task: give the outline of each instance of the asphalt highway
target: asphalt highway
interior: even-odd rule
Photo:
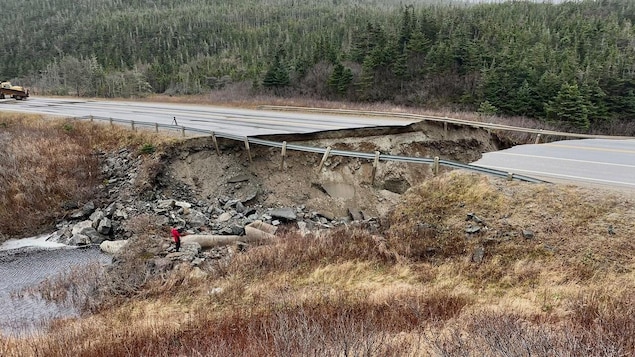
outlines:
[[[343,129],[351,129],[367,127],[408,125],[418,120],[392,117],[367,117],[361,116],[270,111],[183,104],[115,101],[49,98],[34,97],[22,102],[11,99],[0,100],[0,111],[13,111],[71,117],[93,116],[167,124],[171,124],[243,136],[274,134],[304,133]],[[569,182],[635,189],[635,140],[586,139],[582,140],[569,140],[544,144],[517,146],[507,150],[488,153],[472,165],[487,167],[557,182]]]
[[[290,133],[305,133],[332,130],[382,126],[402,126],[418,121],[413,119],[370,117],[343,115],[297,113],[217,107],[200,105],[161,103],[67,99],[32,97],[25,101],[17,101],[12,99],[0,100],[0,111],[13,111],[71,117],[93,116],[167,124],[175,124],[187,127],[243,136]]]
[[[505,150],[483,154],[483,158],[471,164],[540,178],[554,182],[567,182],[635,189],[635,140],[583,139],[585,140],[568,140],[536,145],[521,145]]]

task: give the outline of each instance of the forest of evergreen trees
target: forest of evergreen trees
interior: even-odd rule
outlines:
[[[8,79],[31,88],[38,93],[107,97],[138,96],[146,93],[197,94],[238,82],[250,82],[255,91],[270,91],[277,94],[352,101],[380,101],[413,106],[437,107],[441,106],[557,121],[582,130],[616,120],[635,120],[635,2],[631,0],[590,0],[555,4],[518,1],[473,4],[454,2],[411,1],[409,6],[398,0],[219,0],[215,1],[131,0],[4,0],[0,6],[0,80]]]

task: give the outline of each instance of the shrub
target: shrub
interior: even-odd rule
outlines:
[[[144,143],[141,148],[140,151],[143,155],[144,154],[148,155],[153,153],[156,151],[156,147],[153,144],[149,143]]]
[[[478,112],[480,115],[489,116],[496,115],[498,111],[498,109],[488,101],[487,100],[483,102],[479,105]]]
[[[72,124],[70,123],[64,123],[62,127],[64,131],[69,132],[73,131],[74,128]]]

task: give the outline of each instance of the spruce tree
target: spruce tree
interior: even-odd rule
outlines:
[[[282,54],[279,53],[275,56],[274,60],[265,75],[262,83],[264,87],[269,87],[278,88],[286,86],[290,83],[290,79],[288,70],[282,62],[280,58]]]
[[[328,84],[333,90],[339,94],[345,93],[348,89],[351,82],[352,82],[353,76],[352,72],[350,68],[345,68],[340,61],[335,64],[332,73],[328,80]]]
[[[577,128],[586,130],[589,128],[590,124],[588,116],[588,103],[580,91],[576,83],[572,84],[566,83],[562,85],[560,90],[555,98],[547,104],[546,108],[547,118],[551,120],[561,121],[569,124]]]

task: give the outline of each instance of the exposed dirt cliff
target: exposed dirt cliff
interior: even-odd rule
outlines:
[[[288,150],[282,167],[281,149],[261,146],[251,146],[251,162],[243,143],[219,139],[220,155],[217,154],[210,138],[198,138],[188,140],[172,148],[164,159],[164,169],[159,179],[166,194],[178,196],[184,186],[191,189],[191,195],[208,200],[224,196],[242,198],[254,196],[255,202],[267,206],[305,206],[312,210],[329,212],[338,217],[346,216],[351,208],[374,216],[384,214],[409,187],[419,184],[432,175],[431,166],[423,164],[411,164],[380,161],[373,181],[373,160],[331,156],[326,160],[322,169],[317,172],[323,155]],[[276,136],[264,138],[273,141],[286,141],[290,144],[342,150],[419,157],[433,157],[467,163],[480,159],[482,153],[508,147],[510,143],[502,140],[484,130],[458,127],[445,131],[442,126],[431,123],[418,123],[404,128],[383,128],[316,133],[308,135]]]

